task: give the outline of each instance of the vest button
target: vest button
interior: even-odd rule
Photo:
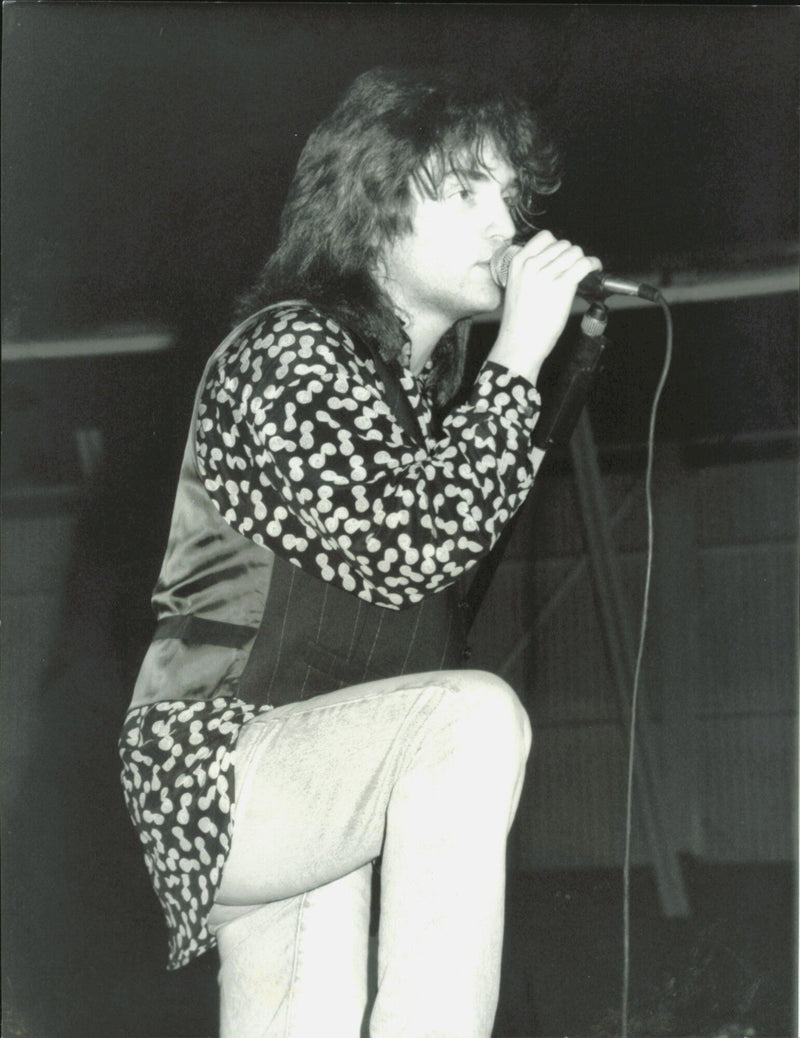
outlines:
[[[464,663],[469,662],[473,655],[473,651],[471,647],[468,646],[463,649],[462,654],[462,659]]]

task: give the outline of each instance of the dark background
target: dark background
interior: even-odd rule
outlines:
[[[235,297],[249,284],[272,246],[281,207],[302,143],[356,74],[378,64],[454,63],[489,70],[539,105],[564,152],[566,176],[541,221],[602,257],[608,270],[671,279],[693,273],[712,284],[717,273],[768,273],[797,265],[799,11],[782,6],[6,3],[3,9],[3,340],[16,346],[144,328],[166,329],[175,345],[161,355],[4,363],[3,507],[5,520],[27,520],[33,569],[51,552],[64,584],[52,630],[41,649],[32,629],[4,642],[4,717],[18,685],[11,657],[38,655],[43,663],[23,754],[6,751],[12,775],[4,822],[4,1010],[7,1033],[46,1038],[202,1036],[215,1027],[214,963],[208,958],[176,976],[164,975],[164,928],[120,803],[113,744],[151,623],[146,601],[160,561],[191,397],[205,358],[228,326]],[[797,296],[790,293],[685,306],[676,311],[675,356],[659,419],[659,438],[686,445],[754,443],[767,458],[795,451],[797,408]],[[613,316],[612,349],[592,400],[598,443],[641,447],[664,352],[661,311],[625,311]],[[758,918],[785,926],[793,874],[747,879],[738,904],[758,904]],[[58,490],[80,478],[71,442],[75,424],[103,430],[104,463],[77,495]],[[586,927],[617,926],[618,905],[600,879],[580,888]],[[784,929],[782,988],[759,1034],[789,1034],[790,938]],[[563,942],[563,880],[557,882],[539,931],[541,945]],[[36,523],[60,509],[76,520],[66,548],[36,538]],[[696,1033],[711,1034],[725,1010],[707,1008]],[[12,586],[15,542],[4,546],[4,582]],[[715,884],[699,875],[702,904],[714,904]],[[492,335],[486,325],[474,334],[477,354]],[[760,922],[747,918],[741,932],[756,936]],[[641,876],[642,906],[651,881]],[[655,925],[643,907],[640,926]],[[548,997],[544,982],[533,1001]]]
[[[4,5],[3,327],[6,339],[24,340],[136,322],[166,325],[177,337],[176,365],[189,377],[226,327],[234,299],[250,282],[273,244],[280,208],[300,149],[308,133],[358,72],[377,64],[457,63],[491,71],[540,106],[564,154],[566,178],[541,221],[601,256],[612,272],[662,275],[764,267],[797,260],[797,10],[782,7],[544,5],[238,4],[14,3]],[[760,310],[732,313],[711,335],[691,318],[680,336],[681,362],[667,399],[666,431],[689,420],[695,432],[734,434],[741,427],[791,426],[796,412],[793,301],[777,334],[751,334]],[[618,328],[620,370],[660,364],[661,329],[656,342],[627,345],[627,328]],[[622,421],[613,434],[627,439],[631,428]]]

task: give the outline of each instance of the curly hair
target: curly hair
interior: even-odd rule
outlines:
[[[514,216],[520,230],[527,225],[540,199],[559,188],[560,174],[557,151],[545,138],[536,115],[521,99],[503,96],[487,85],[450,71],[423,72],[380,68],[360,74],[331,115],[310,136],[301,155],[281,218],[279,242],[252,289],[241,298],[236,312],[240,318],[260,307],[287,298],[304,298],[328,312],[355,334],[373,343],[387,361],[397,358],[407,338],[394,307],[373,276],[384,247],[411,231],[412,186],[434,199],[446,174],[484,166],[483,152],[488,143],[515,170],[520,190]],[[462,376],[468,324],[460,321],[437,345],[433,355],[432,379],[440,406],[456,393]]]

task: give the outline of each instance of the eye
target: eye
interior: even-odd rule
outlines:
[[[475,192],[474,188],[466,184],[460,183],[454,187],[451,193],[451,197],[457,198],[462,201],[469,201],[475,198]]]

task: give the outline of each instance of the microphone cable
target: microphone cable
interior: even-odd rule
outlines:
[[[627,769],[625,815],[625,835],[623,865],[623,971],[621,1001],[621,1038],[628,1038],[628,1016],[630,977],[630,885],[633,785],[636,739],[635,739],[640,679],[649,611],[649,603],[654,551],[654,514],[652,496],[652,480],[657,410],[672,362],[673,342],[673,326],[671,312],[661,293],[657,293],[653,300],[663,309],[666,325],[666,336],[664,361],[652,404],[648,431],[645,488],[647,519],[647,551],[646,572],[637,657],[635,667],[630,712],[630,724]]]

